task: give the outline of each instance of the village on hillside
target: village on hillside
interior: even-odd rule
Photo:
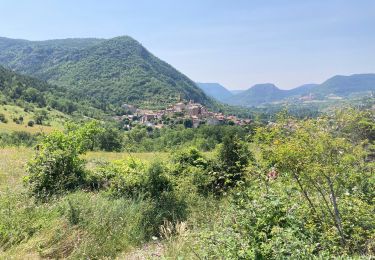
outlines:
[[[115,116],[114,119],[118,121],[126,121],[145,125],[150,127],[161,128],[165,126],[165,122],[171,120],[189,122],[189,127],[197,128],[200,124],[213,125],[231,124],[234,125],[247,125],[251,123],[251,119],[242,119],[232,115],[225,115],[222,113],[217,113],[209,111],[206,107],[199,103],[196,103],[192,100],[188,101],[184,100],[179,100],[181,101],[164,109],[155,111],[140,109],[132,105],[127,104],[123,104],[122,109],[127,112],[121,116]],[[124,128],[130,129],[131,125],[125,123]]]

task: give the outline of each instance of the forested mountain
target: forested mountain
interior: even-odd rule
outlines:
[[[290,96],[301,96],[309,94],[312,90],[318,86],[320,84],[305,84],[298,87],[291,89],[287,91],[289,97]]]
[[[26,108],[28,104],[32,104],[40,108],[49,107],[60,111],[67,114],[71,114],[76,111],[79,111],[79,114],[91,117],[99,118],[103,116],[103,112],[91,106],[87,101],[81,100],[73,95],[74,93],[60,86],[50,84],[45,81],[30,76],[19,74],[0,65],[0,102],[3,104],[9,103]]]
[[[355,75],[346,76],[338,75],[331,78],[321,84],[313,89],[312,91],[317,94],[325,95],[334,94],[340,96],[346,96],[358,92],[375,91],[375,74],[353,74]]]
[[[282,90],[278,88],[275,85],[268,83],[264,84],[258,84],[243,92],[233,96],[226,100],[227,103],[234,105],[241,105],[243,106],[252,105],[254,106],[275,101],[282,99],[286,97],[286,91]]]
[[[16,71],[34,76],[72,91],[75,97],[81,100],[87,100],[96,107],[105,110],[118,106],[125,102],[145,107],[161,107],[174,102],[180,98],[191,99],[209,106],[214,102],[205,95],[203,91],[196,86],[194,82],[168,64],[157,58],[144,48],[140,43],[128,36],[124,36],[107,40],[101,39],[76,39],[54,40],[37,42],[0,38],[0,63]]]
[[[64,39],[58,40],[36,41],[30,41],[0,37],[0,63],[5,66],[22,73],[40,77],[42,76],[45,70],[55,65],[63,59],[67,54],[87,48],[103,41],[102,39]]]
[[[53,87],[46,82],[32,77],[28,76],[21,75],[10,70],[0,66],[0,97],[5,101],[22,101],[36,104],[40,107],[46,106],[48,102],[54,105],[59,106],[60,110],[67,112],[71,112],[69,106],[69,102],[67,98],[64,98],[65,94],[63,89],[55,86]],[[63,107],[65,103],[66,107]]]
[[[367,95],[371,91],[375,91],[375,74],[356,74],[349,76],[335,76],[320,84],[306,84],[296,88],[288,90],[282,90],[271,84],[258,84],[245,91],[235,95],[225,100],[226,103],[234,105],[251,106],[257,106],[263,104],[274,102],[281,102],[283,101],[297,99],[311,94],[311,98],[316,99],[324,100],[330,95],[341,97],[347,97],[353,94]]]
[[[223,86],[218,83],[196,83],[205,93],[205,94],[214,98],[220,101],[223,101],[232,96],[233,96],[233,93],[232,93],[227,89]]]

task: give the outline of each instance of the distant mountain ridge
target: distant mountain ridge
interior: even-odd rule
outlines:
[[[127,36],[122,36],[110,39],[71,39],[40,41],[31,41],[0,38],[0,64],[5,66],[17,72],[30,75],[67,89],[73,92],[78,99],[86,100],[95,107],[106,110],[124,103],[134,104],[143,107],[162,107],[174,103],[180,98],[191,99],[209,106],[214,103],[194,82],[165,62],[154,56],[137,41]]]
[[[315,88],[319,86],[319,84],[305,84],[298,87],[288,90],[288,96],[299,96],[308,94]]]
[[[231,105],[250,106],[258,106],[264,104],[275,102],[281,102],[286,100],[302,98],[307,95],[311,99],[315,98],[319,99],[323,99],[330,95],[333,95],[341,97],[347,97],[353,94],[358,93],[366,94],[366,92],[375,91],[375,74],[355,74],[348,76],[342,76],[340,75],[332,77],[321,84],[306,84],[290,90],[283,90],[278,88],[274,85],[269,83],[265,84],[257,84],[245,91],[228,98],[223,101]]]
[[[367,91],[375,91],[375,74],[368,73],[370,74],[355,74],[348,76],[338,75],[331,78],[327,80],[312,90],[313,93],[320,94],[333,94],[345,96],[349,95],[353,93]]]
[[[263,84],[257,84],[247,90],[243,92],[233,96],[226,100],[227,103],[235,105],[247,106],[249,104],[254,105],[254,106],[275,101],[286,97],[286,91],[278,88],[273,84],[269,83]]]
[[[204,83],[196,82],[197,86],[203,90],[206,94],[207,95],[212,97],[220,101],[224,101],[234,95],[230,91],[223,86],[218,83]]]

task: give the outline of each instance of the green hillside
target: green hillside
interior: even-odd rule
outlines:
[[[341,96],[347,96],[354,93],[360,92],[375,91],[375,74],[353,74],[355,75],[346,76],[338,75],[331,78],[321,84],[317,87],[313,89],[313,92],[317,94],[326,95],[333,94]]]
[[[332,77],[321,84],[306,84],[296,88],[288,90],[283,90],[278,88],[272,84],[258,84],[252,87],[247,90],[226,99],[223,101],[231,105],[254,106],[275,102],[283,102],[289,100],[297,101],[298,98],[312,94],[314,100],[328,100],[330,95],[338,96],[340,98],[349,98],[352,96],[367,96],[370,92],[375,91],[375,74],[355,74],[348,76],[342,76],[340,75]]]
[[[233,96],[227,99],[226,102],[233,105],[252,106],[256,106],[265,103],[276,101],[282,99],[286,96],[286,92],[277,88],[275,85],[267,83],[268,84],[258,84],[243,92]]]
[[[57,87],[53,87],[47,83],[41,80],[28,76],[22,75],[10,70],[0,66],[0,96],[3,102],[11,101],[18,102],[24,102],[33,103],[38,106],[42,107],[46,106],[49,101],[54,100],[54,102],[62,102],[68,100],[63,98],[64,94],[64,89]]]
[[[191,80],[168,64],[162,61],[150,53],[139,43],[130,37],[124,36],[107,40],[99,39],[72,39],[37,42],[0,38],[0,63],[17,71],[32,75],[72,91],[75,98],[88,101],[96,107],[105,110],[110,110],[124,103],[130,103],[145,107],[161,107],[175,102],[181,97],[185,99],[192,99],[207,105],[212,105],[212,101]]]

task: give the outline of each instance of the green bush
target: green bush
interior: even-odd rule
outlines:
[[[229,208],[221,208],[222,213],[219,219],[215,221],[209,229],[201,231],[198,236],[198,241],[194,242],[196,250],[202,259],[285,259],[289,258],[294,259],[298,258],[307,259],[312,257],[318,245],[312,241],[312,235],[308,230],[304,228],[304,218],[295,214],[297,213],[289,208],[294,205],[289,202],[287,197],[280,197],[281,194],[271,191],[268,194],[256,193],[250,190],[237,192],[230,204]]]
[[[35,145],[40,136],[40,134],[34,134],[34,135],[24,131],[14,131],[16,132],[8,133],[0,133],[0,146],[25,146],[30,147],[34,145]]]
[[[216,158],[210,162],[209,168],[207,170],[208,178],[206,179],[209,183],[201,183],[201,188],[209,190],[218,194],[223,194],[228,190],[241,184],[245,181],[246,168],[253,157],[246,143],[243,142],[235,135],[230,134],[224,137],[223,143],[219,145]]]
[[[95,172],[91,174],[91,181],[90,186],[94,188],[104,190],[112,197],[122,197],[135,198],[140,196],[146,198],[157,198],[164,192],[169,192],[173,190],[171,183],[168,178],[167,170],[160,162],[155,162],[148,166],[144,165],[141,161],[133,159],[116,161],[99,167]]]
[[[218,148],[217,153],[215,158],[209,159],[205,158],[205,156],[195,148],[190,148],[181,150],[176,153],[173,158],[174,165],[173,170],[174,175],[184,178],[190,178],[191,185],[195,185],[200,193],[206,194],[214,192],[219,195],[236,186],[242,183],[245,179],[246,168],[252,156],[245,143],[241,141],[235,136],[229,134],[229,135],[224,138],[224,142]]]
[[[93,182],[92,182],[91,186],[106,190],[110,196],[118,198],[119,197],[136,197],[142,195],[146,190],[147,177],[145,173],[146,171],[145,165],[138,160],[130,159],[131,160],[120,161],[116,161],[112,163],[99,167],[92,175]]]
[[[38,199],[46,199],[52,195],[65,193],[86,185],[86,177],[87,173],[85,169],[85,161],[79,157],[88,149],[89,140],[98,132],[98,123],[94,121],[86,124],[78,128],[70,128],[70,132],[66,133],[55,131],[48,135],[37,145],[35,157],[27,163],[27,171],[28,175],[25,178],[25,182],[28,186],[30,193]]]
[[[27,124],[29,127],[33,127],[35,123],[33,123],[35,122],[31,120],[30,121],[29,120]]]
[[[98,147],[100,150],[109,151],[120,151],[122,150],[123,142],[123,134],[118,130],[112,127],[107,127],[97,136],[98,142]]]
[[[204,168],[208,166],[208,161],[198,149],[194,147],[190,147],[190,148],[179,150],[173,157],[173,161],[176,165],[175,173],[178,174],[180,173],[177,171],[183,171],[185,167],[191,166],[202,167]]]
[[[174,191],[173,184],[169,176],[169,170],[161,162],[154,162],[147,166],[136,160],[132,159],[125,161],[119,161],[102,166],[98,170],[94,172],[92,179],[91,186],[103,190],[112,198],[140,198],[144,200],[148,200],[152,206],[146,213],[144,217],[144,221],[147,228],[147,233],[151,235],[157,234],[160,225],[165,221],[177,221],[186,218],[186,204],[183,198],[177,198],[177,194]]]
[[[80,152],[79,147],[79,143],[74,139],[60,132],[56,131],[47,136],[37,147],[36,156],[28,162],[27,167],[28,174],[25,180],[32,195],[39,199],[46,198],[52,195],[65,193],[65,192],[74,190],[85,183],[85,177],[86,173],[84,160],[79,157]]]
[[[9,122],[8,121],[4,114],[0,113],[0,122],[5,123]]]

